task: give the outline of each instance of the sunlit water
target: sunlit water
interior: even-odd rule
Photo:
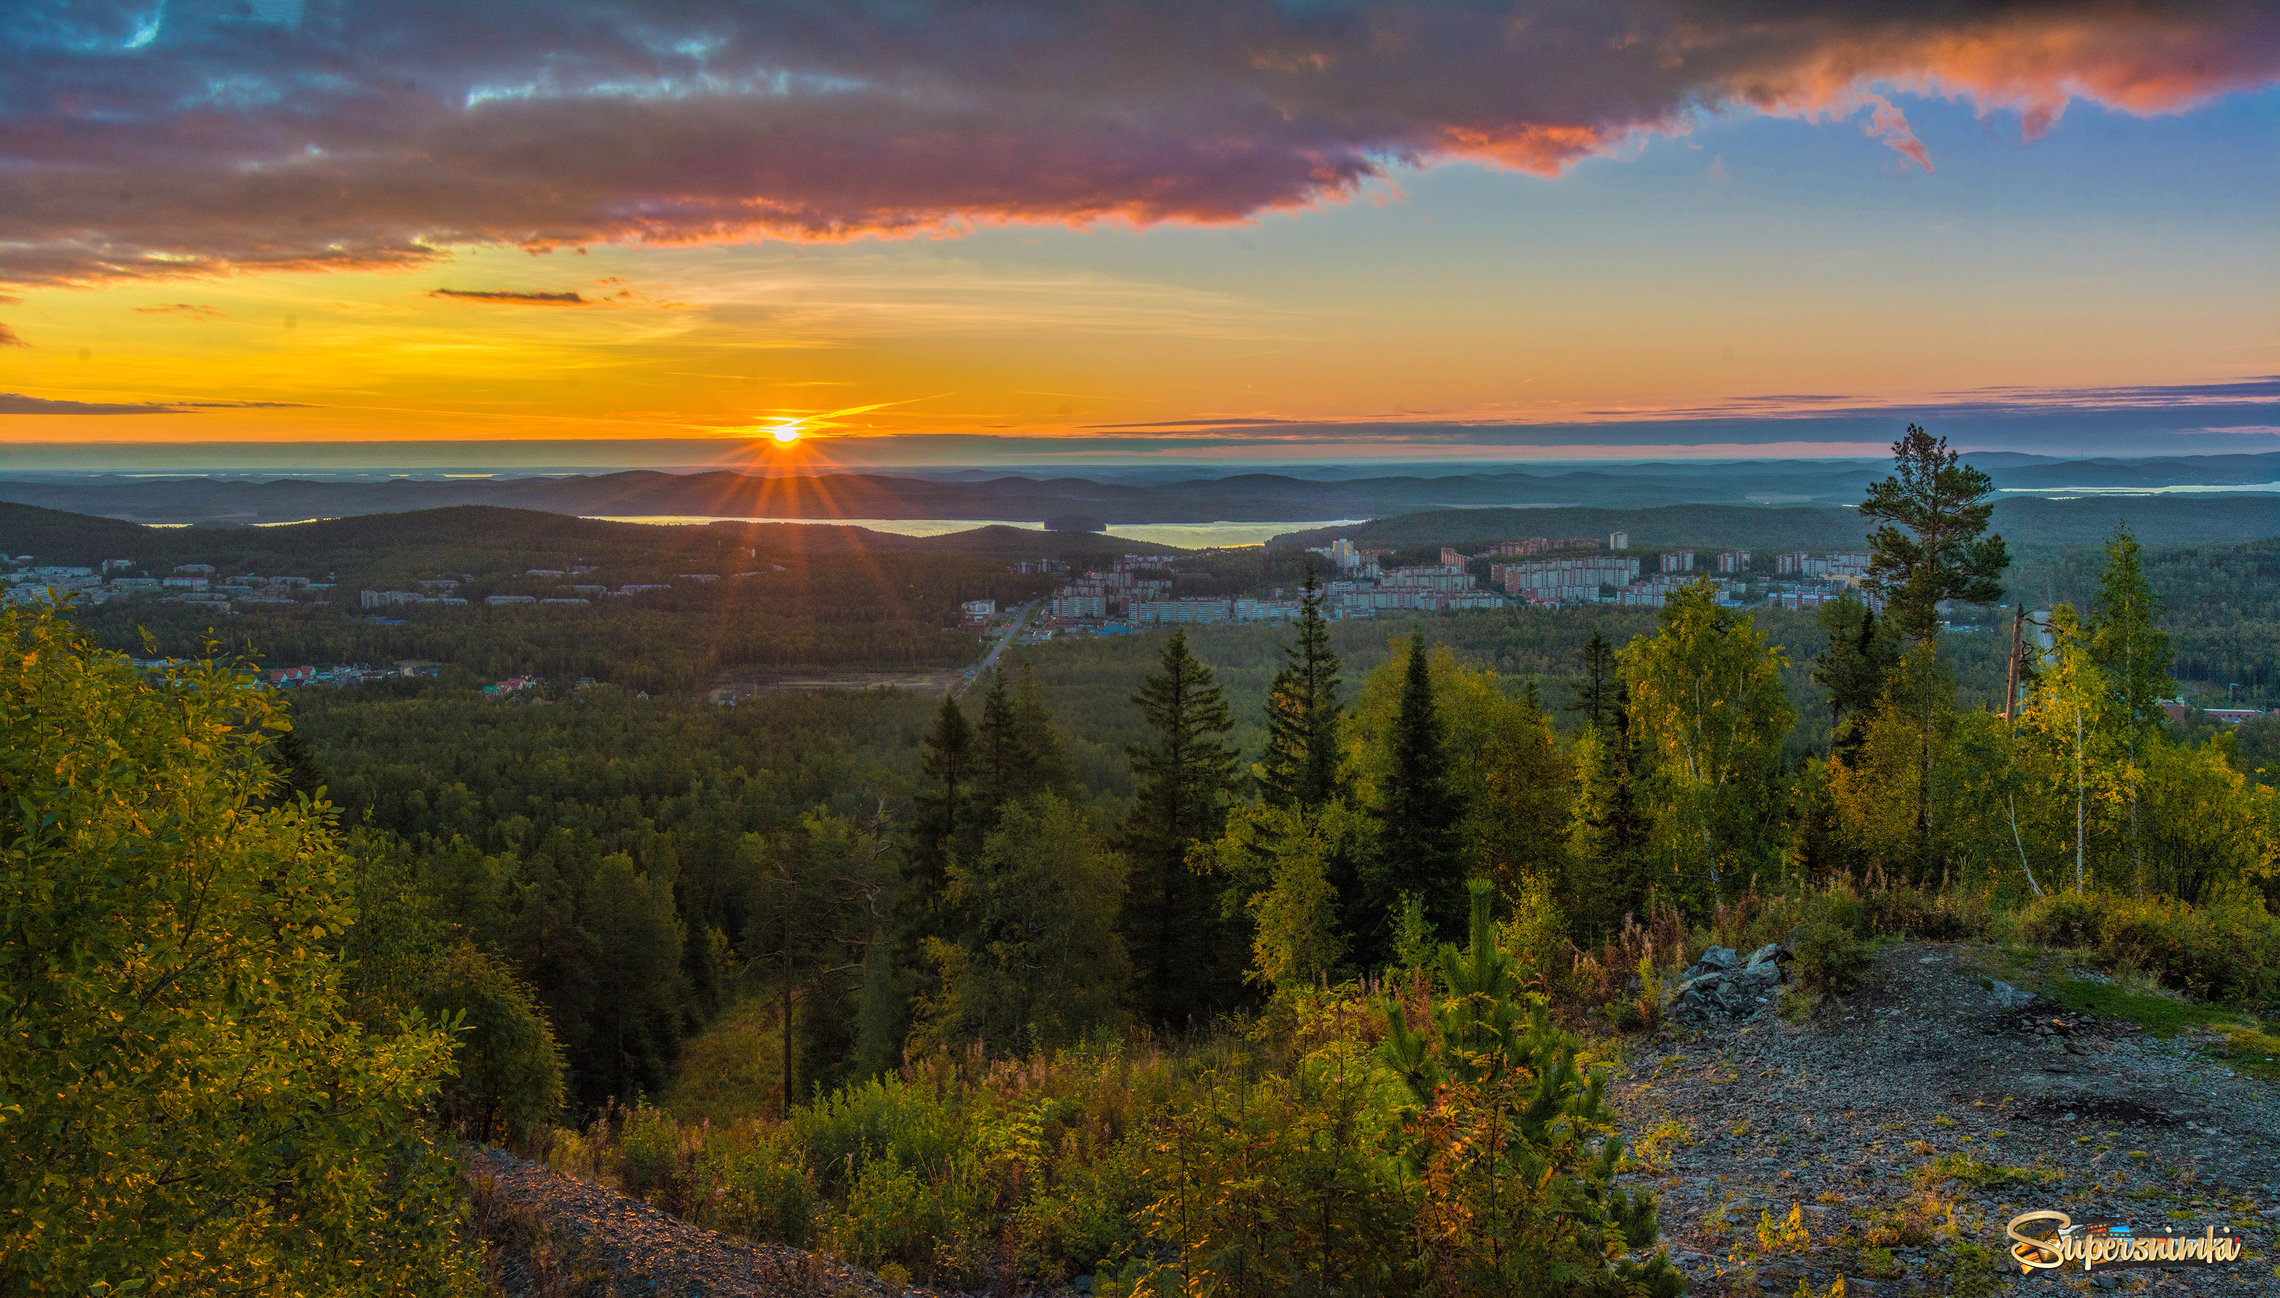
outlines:
[[[1186,548],[1226,547],[1257,545],[1283,533],[1320,528],[1357,526],[1362,519],[1260,523],[1234,522],[1109,525],[1107,537]],[[734,516],[648,515],[640,516],[589,516],[601,521],[654,525],[701,525],[719,522],[791,523],[853,526],[903,536],[932,537],[994,525],[1041,532],[1042,524],[970,519],[762,518]]]
[[[2121,496],[2175,494],[2263,494],[2280,493],[2280,481],[2255,484],[2180,484],[2164,486],[2090,486],[2066,487],[2002,488],[2002,493],[2065,497],[2086,496]]]

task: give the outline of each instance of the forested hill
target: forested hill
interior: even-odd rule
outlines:
[[[1359,527],[1297,531],[1276,537],[1271,544],[1317,546],[1341,534],[1361,545],[1394,548],[1439,544],[1468,548],[1523,536],[1603,536],[1610,531],[1627,531],[1635,548],[1674,546],[1804,549],[1865,548],[1866,523],[1854,509],[1812,506],[1681,505],[1642,509],[1552,508],[1435,510],[1377,519]],[[2280,536],[2280,496],[2244,495],[2120,495],[2071,498],[2018,497],[1996,503],[1993,525],[2016,549],[2098,544],[2125,520],[2144,544],[2154,546],[2226,544]]]
[[[465,506],[257,527],[160,527],[0,501],[0,552],[37,555],[43,563],[87,564],[128,556],[145,568],[159,563],[208,562],[247,571],[363,571],[382,553],[406,565],[457,568],[471,555],[613,561],[710,562],[728,554],[785,561],[889,554],[956,555],[1010,559],[1098,552],[1170,553],[1170,546],[994,525],[941,536],[918,538],[844,525],[781,523],[668,526],[605,522],[536,510]]]
[[[346,480],[299,477],[70,475],[0,481],[0,500],[157,523],[220,522],[265,523],[480,504],[597,517],[676,515],[802,519],[975,519],[1033,523],[1069,515],[1113,523],[1262,522],[1381,517],[1442,509],[1571,507],[1616,508],[1778,502],[1840,507],[1856,500],[1880,468],[1866,460],[1770,460],[1761,461],[1435,466],[1392,472],[1297,465],[1278,472],[1218,473],[1198,467],[1145,470],[1089,466],[1080,477],[1061,471],[834,471],[764,465],[696,472],[634,471],[517,476]],[[2056,460],[1995,454],[1973,457],[2005,491],[2143,490],[2261,485],[2280,475],[2280,455],[2241,455],[2122,459]]]

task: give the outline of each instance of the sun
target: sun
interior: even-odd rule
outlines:
[[[775,442],[782,445],[789,445],[799,440],[803,432],[801,419],[786,419],[779,422],[770,434]]]

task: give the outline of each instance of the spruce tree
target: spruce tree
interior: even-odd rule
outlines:
[[[1583,650],[1584,675],[1571,681],[1574,698],[1566,710],[1581,712],[1588,723],[1597,728],[1605,729],[1614,706],[1615,695],[1619,688],[1614,647],[1596,627]]]
[[[975,737],[974,814],[959,837],[962,846],[977,846],[1007,805],[1047,792],[1067,793],[1073,781],[1064,743],[1053,724],[1032,670],[1025,665],[1018,690],[1011,684],[1002,668],[992,674]]]
[[[2163,718],[2159,701],[2176,687],[2168,672],[2173,660],[2170,636],[2159,625],[2163,610],[2161,597],[2146,582],[2142,567],[2142,547],[2124,523],[2108,542],[2099,598],[2088,628],[2092,658],[2107,675],[2127,722],[2134,728],[2157,727]]]
[[[1238,753],[1222,739],[1233,727],[1229,710],[1210,669],[1190,653],[1183,631],[1175,630],[1162,653],[1159,672],[1148,677],[1135,699],[1155,736],[1152,744],[1127,747],[1138,785],[1124,834],[1132,869],[1125,925],[1136,974],[1136,1002],[1150,1020],[1168,1025],[1223,1006],[1238,988],[1242,955],[1220,914],[1213,887],[1185,861],[1190,846],[1218,839],[1225,827],[1228,803],[1237,785]]]
[[[1898,648],[1871,606],[1849,596],[1821,606],[1819,621],[1828,638],[1827,647],[1813,660],[1812,679],[1829,693],[1831,755],[1843,764],[1860,746],[1868,717],[1882,700],[1889,676],[1897,664]]]
[[[1337,730],[1342,707],[1338,698],[1340,661],[1329,643],[1327,624],[1321,613],[1323,597],[1312,570],[1306,576],[1296,644],[1284,647],[1285,664],[1270,685],[1266,706],[1267,738],[1265,755],[1256,772],[1263,800],[1270,806],[1317,810],[1342,794]]]
[[[2123,523],[2107,544],[2107,563],[2102,573],[2100,597],[2087,629],[2091,658],[2106,675],[2123,733],[2123,752],[2133,866],[2139,887],[2144,885],[2144,846],[2140,817],[2140,769],[2145,748],[2164,720],[2159,700],[2176,688],[2168,672],[2173,659],[2169,634],[2159,626],[2163,603],[2143,577],[2140,543]]]
[[[1361,891],[1361,913],[1354,915],[1364,948],[1382,960],[1386,929],[1403,893],[1416,895],[1437,941],[1463,932],[1467,914],[1466,874],[1462,858],[1460,826],[1466,810],[1449,777],[1449,760],[1434,694],[1429,657],[1420,631],[1412,633],[1392,740],[1392,766],[1375,808],[1381,829],[1377,858]]]
[[[943,901],[952,861],[966,844],[977,818],[973,806],[978,750],[977,735],[954,696],[944,697],[934,725],[923,740],[922,770],[929,784],[914,797],[914,815],[902,871],[903,888],[896,908],[895,961],[899,975],[920,984],[915,992],[924,994],[933,966],[924,959],[924,943],[929,938],[953,940],[957,933]]]

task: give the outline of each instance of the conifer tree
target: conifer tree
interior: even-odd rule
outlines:
[[[974,818],[972,805],[977,752],[976,734],[954,696],[946,696],[937,712],[935,724],[923,740],[922,769],[929,783],[914,799],[914,814],[903,871],[904,888],[897,914],[898,963],[915,970],[924,938],[948,937],[940,897],[947,886],[949,863]]]
[[[1266,706],[1268,735],[1265,755],[1256,772],[1263,800],[1269,805],[1317,810],[1342,793],[1339,769],[1338,726],[1342,708],[1338,697],[1340,661],[1329,643],[1327,624],[1321,613],[1323,596],[1312,570],[1308,571],[1302,596],[1297,643],[1284,649],[1285,663],[1270,685]]]
[[[1454,936],[1466,922],[1466,871],[1461,852],[1462,797],[1452,787],[1443,728],[1436,704],[1429,659],[1421,632],[1412,632],[1391,743],[1391,767],[1375,808],[1380,828],[1379,850],[1361,890],[1361,912],[1355,915],[1363,948],[1382,960],[1385,926],[1404,892],[1419,897],[1427,923],[1438,937]]]
[[[988,832],[1007,805],[1046,792],[1067,793],[1072,782],[1065,746],[1044,704],[1042,690],[1031,669],[1025,665],[1018,688],[1011,684],[1002,668],[994,672],[984,697],[980,724],[975,734],[974,813],[960,839],[969,848]]]
[[[2124,523],[2109,540],[2100,596],[2087,630],[2091,657],[2108,679],[2120,725],[2133,866],[2141,888],[2145,881],[2144,833],[2139,819],[2141,774],[2146,747],[2156,739],[2164,715],[2158,701],[2176,688],[2168,673],[2172,660],[2170,637],[2159,625],[2163,603],[2143,577],[2140,544]]]
[[[1812,679],[1829,693],[1831,755],[1842,762],[1858,749],[1866,720],[1882,699],[1889,676],[1897,662],[1897,647],[1871,607],[1849,595],[1821,606],[1819,621],[1828,638],[1827,647],[1813,660]]]
[[[1617,926],[1621,916],[1644,908],[1647,886],[1644,852],[1650,830],[1638,797],[1638,752],[1632,729],[1627,691],[1619,680],[1611,691],[1606,727],[1587,726],[1574,745],[1579,789],[1570,841],[1581,876],[1573,890],[1579,914],[1593,933]]]
[[[1229,710],[1210,669],[1190,653],[1183,630],[1175,630],[1162,653],[1159,669],[1134,697],[1155,736],[1152,744],[1127,748],[1139,784],[1124,832],[1133,870],[1125,923],[1137,975],[1136,998],[1143,1014],[1158,1023],[1175,1023],[1223,1004],[1239,985],[1240,948],[1233,949],[1211,885],[1185,860],[1190,847],[1220,837],[1237,780],[1238,754],[1223,738],[1233,727]]]
[[[1912,423],[1893,447],[1896,474],[1872,485],[1858,510],[1880,523],[1873,535],[1868,589],[1886,600],[1889,614],[1924,659],[1911,662],[1908,676],[1916,687],[1893,707],[1912,706],[1909,723],[1919,739],[1916,778],[1918,871],[1929,873],[1932,853],[1933,767],[1938,736],[1953,708],[1952,686],[1938,687],[1947,679],[1932,658],[1941,626],[1938,605],[1947,599],[1988,605],[2003,598],[1999,580],[2011,560],[2001,535],[1984,535],[1992,514],[1992,482],[1984,472],[1962,463],[1944,438],[1936,439]]]
[[[1606,728],[1615,704],[1615,696],[1620,687],[1616,672],[1615,648],[1596,627],[1583,650],[1584,675],[1570,682],[1575,696],[1567,710],[1582,713],[1586,722],[1596,728]]]
[[[957,940],[929,939],[927,953],[940,970],[935,989],[923,1002],[918,1040],[936,1049],[951,1050],[977,1039],[1002,1054],[1030,1045],[1063,1045],[1097,1028],[1115,1028],[1123,1022],[1121,996],[1129,966],[1117,922],[1123,891],[1122,863],[1102,845],[1081,811],[1051,793],[1011,806],[974,856],[953,863],[948,900],[973,922]]]
[[[1993,510],[1991,481],[1983,471],[1961,463],[1944,438],[1935,440],[1921,427],[1912,423],[1892,447],[1896,473],[1872,485],[1858,511],[1880,523],[1873,535],[1869,588],[1886,600],[1891,614],[1908,637],[1921,644],[1935,643],[1940,625],[1938,604],[1949,599],[1988,605],[2002,599],[1999,580],[2010,559],[2001,535],[1984,536]]]

